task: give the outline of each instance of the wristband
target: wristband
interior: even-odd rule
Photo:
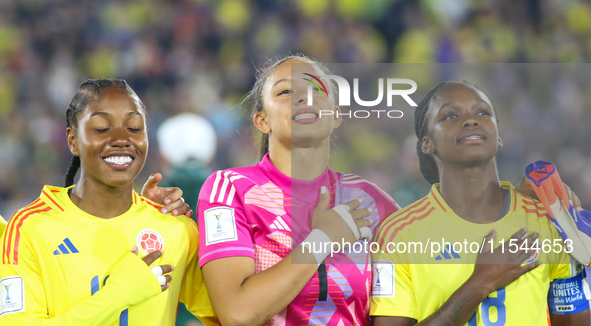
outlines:
[[[339,214],[339,215],[346,223],[352,232],[355,237],[356,241],[360,239],[360,235],[359,230],[356,225],[350,212],[348,206],[343,204],[344,205],[339,205],[332,208],[333,210]]]
[[[316,259],[319,266],[325,258],[329,255],[329,252],[324,252],[324,249],[326,249],[326,242],[330,248],[331,243],[331,239],[322,231],[318,229],[313,229],[307,237],[303,240],[302,245],[304,248],[307,246]],[[319,252],[315,252],[314,248],[320,248]]]

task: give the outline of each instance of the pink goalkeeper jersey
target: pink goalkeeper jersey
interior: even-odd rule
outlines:
[[[230,169],[216,172],[210,176],[201,189],[197,208],[200,237],[199,256],[201,266],[212,260],[225,257],[252,257],[255,261],[255,272],[258,273],[271,267],[285,257],[291,250],[292,242],[296,248],[311,231],[310,224],[313,211],[318,201],[321,186],[326,186],[331,196],[331,207],[358,198],[364,202],[359,208],[372,208],[372,215],[366,218],[372,221],[371,229],[374,234],[379,223],[400,208],[390,196],[373,184],[353,174],[336,173],[329,169],[312,181],[293,180],[279,171],[270,161],[267,154],[261,162],[254,166]],[[326,259],[326,269],[315,273],[295,299],[283,310],[263,325],[326,325],[330,326],[353,325],[369,325],[369,299],[372,280],[371,255],[365,252],[358,253],[350,252],[340,253]]]

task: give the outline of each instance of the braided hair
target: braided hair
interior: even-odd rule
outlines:
[[[422,148],[422,138],[428,134],[428,125],[425,118],[427,114],[432,98],[438,94],[438,92],[447,86],[452,85],[463,85],[483,93],[490,100],[487,94],[475,85],[464,81],[444,81],[432,88],[419,103],[415,111],[415,132],[418,139],[416,146],[416,150],[419,158],[419,164],[420,170],[423,176],[430,184],[439,183],[439,173],[437,165],[433,155],[423,153]],[[493,105],[492,109],[497,115]]]
[[[289,60],[298,59],[315,64],[321,71],[327,75],[331,75],[332,73],[327,67],[318,61],[302,54],[296,54],[294,55],[289,55],[282,58],[278,58],[271,60],[263,67],[257,70],[256,82],[246,96],[242,102],[249,102],[251,109],[251,120],[259,112],[264,111],[263,94],[264,89],[268,76],[280,65]],[[269,134],[262,133],[261,146],[259,150],[260,158],[261,159],[269,152]],[[338,98],[338,89],[334,84],[335,82],[331,80],[330,83],[334,98]]]
[[[131,98],[145,111],[145,107],[137,95],[124,79],[88,79],[82,83],[67,108],[66,113],[66,119],[67,127],[75,129],[78,127],[78,122],[77,115],[85,109],[90,103],[98,101],[101,91],[105,89],[114,87],[128,92]],[[79,156],[73,156],[65,177],[65,187],[68,187],[74,184],[74,179],[81,165]]]

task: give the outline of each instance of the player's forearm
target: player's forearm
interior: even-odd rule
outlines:
[[[68,311],[53,317],[47,316],[47,308],[44,303],[28,304],[27,308],[34,307],[31,311],[26,311],[22,313],[8,314],[0,317],[0,325],[36,325],[41,326],[75,325],[88,326],[111,325],[118,319],[122,311],[161,292],[160,286],[154,275],[144,262],[129,252],[116,265],[107,281],[105,286],[89,297],[72,305]],[[35,289],[27,289],[25,297],[35,302]],[[11,269],[16,276],[21,274]]]
[[[480,304],[492,291],[487,290],[477,278],[470,278],[459,288],[452,295],[439,309],[427,318],[415,325],[420,326],[462,326],[466,324],[474,313]]]
[[[249,276],[231,295],[228,288],[224,286],[225,296],[222,300],[215,300],[215,294],[210,289],[210,295],[220,321],[224,326],[243,325],[260,325],[287,307],[300,292],[317,270],[318,265],[313,255],[309,253],[302,253],[301,247],[296,247],[292,252],[275,265],[265,271]],[[209,286],[206,277],[206,284]],[[297,263],[292,264],[292,260]]]

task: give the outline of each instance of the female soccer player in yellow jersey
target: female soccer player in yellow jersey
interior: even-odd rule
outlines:
[[[420,103],[415,113],[415,130],[419,139],[417,146],[423,176],[434,186],[426,197],[390,216],[380,227],[376,241],[384,248],[390,243],[440,239],[450,242],[485,243],[481,253],[462,250],[455,245],[446,247],[435,256],[400,253],[379,253],[374,256],[374,269],[380,270],[380,281],[374,281],[371,313],[374,325],[404,326],[409,325],[505,326],[540,325],[589,325],[589,305],[583,293],[583,276],[571,261],[559,235],[546,216],[542,204],[517,192],[509,183],[499,181],[495,158],[497,149],[503,145],[498,133],[496,113],[487,95],[475,86],[464,82],[445,82],[432,89]],[[526,251],[523,239],[530,245],[537,239],[555,244],[550,251]],[[505,254],[497,245],[501,239],[506,239]]]
[[[75,158],[66,176],[66,188],[46,186],[37,200],[15,214],[9,223],[2,239],[2,264],[0,268],[0,325],[173,325],[179,299],[184,302],[192,313],[211,324],[216,323],[197,263],[198,239],[197,225],[192,220],[183,216],[168,216],[160,213],[161,206],[132,191],[132,183],[143,167],[148,149],[145,109],[140,99],[124,80],[86,80],[80,87],[67,110],[67,141]],[[80,179],[78,185],[72,185],[78,166],[80,166]],[[156,178],[152,178],[147,187],[153,190]]]

